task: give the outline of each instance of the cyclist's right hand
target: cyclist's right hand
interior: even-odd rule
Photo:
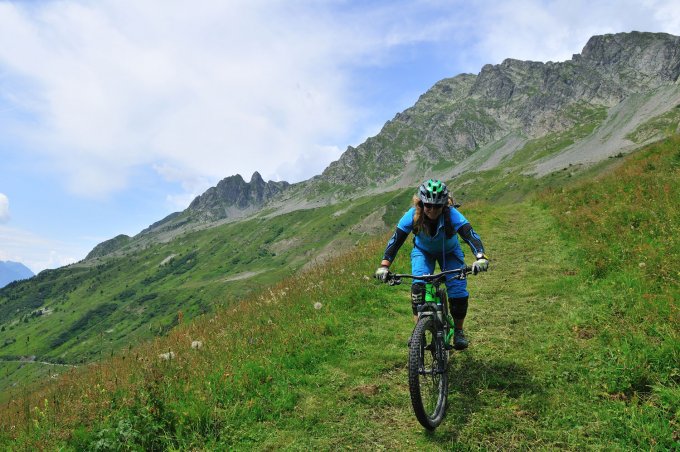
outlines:
[[[389,273],[389,268],[386,266],[380,266],[376,271],[374,275],[374,277],[384,283],[387,282]]]

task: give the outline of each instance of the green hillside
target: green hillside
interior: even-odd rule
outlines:
[[[424,432],[411,413],[406,376],[406,344],[412,325],[407,285],[389,288],[370,279],[387,237],[342,247],[348,252],[267,287],[267,277],[277,276],[272,259],[287,257],[284,252],[262,259],[263,278],[243,283],[244,297],[192,322],[181,321],[162,338],[123,351],[96,364],[69,372],[37,392],[15,392],[12,401],[0,405],[0,445],[9,448],[157,450],[174,449],[431,449],[549,449],[666,450],[678,447],[680,328],[677,301],[680,297],[680,137],[675,136],[618,161],[599,177],[543,192],[527,201],[500,204],[483,201],[462,206],[488,247],[492,263],[490,272],[470,279],[472,298],[467,325],[471,348],[452,357],[448,416],[434,434]],[[203,288],[206,300],[220,297],[226,287],[215,284],[231,265],[207,250],[221,247],[228,230],[226,225],[220,239],[209,230],[181,242],[149,248],[132,260],[134,272],[124,262],[112,263],[106,271],[130,272],[128,284],[135,300],[145,295],[142,281],[157,274],[156,293],[172,279],[182,283],[158,299],[174,293],[179,301]],[[341,227],[342,217],[329,210],[323,221],[294,224],[301,212],[280,220],[281,232],[274,221],[250,224],[260,239],[289,240],[306,228],[331,229],[317,248],[337,236],[354,241],[356,233]],[[368,215],[385,202],[390,207],[381,213],[391,223],[407,203],[408,193],[394,193],[392,201],[374,198],[346,204],[352,215]],[[191,272],[167,273],[158,264],[172,253],[178,254],[172,270],[193,264]],[[96,268],[73,268],[73,278],[95,278]],[[408,270],[408,249],[402,250],[394,265],[397,271]],[[253,258],[258,248],[234,247],[234,257]],[[95,286],[95,290],[118,295],[124,288]],[[123,310],[127,298],[108,301]],[[202,341],[201,348],[192,348],[192,341]],[[269,236],[256,228],[266,224]],[[172,304],[168,317],[181,307]],[[158,355],[173,352],[168,361]],[[90,286],[81,284],[71,295]],[[302,267],[291,255],[289,263]]]
[[[124,347],[166,333],[182,320],[186,321],[222,306],[229,306],[261,285],[272,284],[331,252],[340,252],[353,247],[369,235],[386,230],[384,218],[396,213],[386,208],[398,194],[388,194],[380,197],[377,205],[374,198],[347,202],[315,209],[302,210],[265,219],[259,217],[210,229],[186,234],[168,243],[156,243],[121,257],[112,257],[43,272],[32,280],[13,284],[0,291],[0,402],[17,382],[40,381],[47,375],[60,372],[63,364],[80,364],[99,360]],[[35,363],[24,364],[25,357],[34,357]]]

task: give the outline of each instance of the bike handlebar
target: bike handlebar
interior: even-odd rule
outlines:
[[[461,268],[444,271],[433,275],[423,275],[401,274],[388,273],[386,283],[392,286],[401,284],[401,279],[404,278],[418,279],[430,282],[445,278],[448,274],[458,274],[457,279],[465,279],[468,273],[472,273],[472,266],[466,266]]]

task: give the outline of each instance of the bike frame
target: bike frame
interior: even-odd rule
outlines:
[[[457,275],[453,278],[461,279],[465,279],[472,270],[471,266],[467,266],[456,269],[448,270],[435,275],[392,274],[387,284],[394,285],[401,284],[401,278],[407,278],[425,280],[425,301],[422,305],[418,307],[418,318],[425,315],[429,315],[434,316],[438,331],[443,331],[446,335],[443,339],[448,344],[454,333],[454,322],[452,317],[449,313],[447,300],[442,300],[438,293],[439,286],[445,282],[448,275]],[[442,312],[441,319],[437,312]]]
[[[444,339],[447,344],[454,333],[454,325],[453,318],[449,313],[447,300],[440,296],[439,291],[439,286],[443,280],[437,284],[430,282],[426,282],[425,287],[425,302],[419,309],[418,319],[423,315],[434,315],[437,327],[443,329],[446,335]],[[441,317],[436,313],[441,312]]]

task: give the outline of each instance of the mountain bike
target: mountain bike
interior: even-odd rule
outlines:
[[[410,395],[413,408],[416,417],[422,426],[429,430],[434,430],[442,421],[445,415],[448,395],[448,372],[449,345],[454,332],[454,322],[449,312],[446,288],[441,286],[448,278],[465,279],[472,270],[471,266],[446,271],[433,275],[388,274],[386,282],[390,285],[400,285],[402,277],[425,281],[425,302],[417,306],[418,319],[409,341],[408,376]]]

